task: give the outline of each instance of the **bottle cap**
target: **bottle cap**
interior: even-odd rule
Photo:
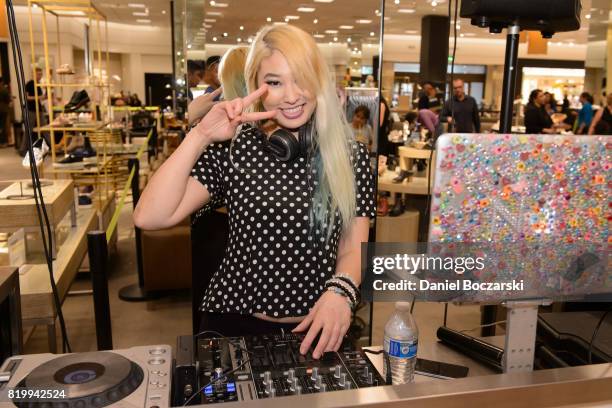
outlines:
[[[411,302],[396,302],[395,305],[396,309],[400,311],[410,311],[411,307]]]

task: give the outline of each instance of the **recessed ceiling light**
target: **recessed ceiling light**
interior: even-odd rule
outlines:
[[[318,23],[318,19],[315,18],[313,21],[314,24],[317,24]]]
[[[275,22],[272,24],[277,25],[286,25],[287,23],[283,21],[284,22]]]
[[[369,34],[370,36],[374,36],[376,34],[374,32],[370,32]]]
[[[349,30],[354,28],[354,26],[350,25],[342,25],[338,27],[341,29],[345,29]]]
[[[228,5],[227,3],[223,3],[212,1],[210,2],[211,6],[216,7],[223,8],[228,7]]]
[[[285,18],[289,20],[298,20],[300,17],[299,16],[287,15]]]
[[[405,33],[408,34],[416,34],[419,32],[416,30],[405,30]]]
[[[137,3],[128,3],[128,7],[133,8],[144,8],[146,7],[145,4]]]
[[[271,17],[267,17],[266,21],[269,22],[273,21],[272,20],[272,18]]]
[[[432,1],[431,3],[432,7],[436,7],[438,5],[437,1]]]
[[[325,35],[321,34],[314,34],[313,36],[316,38],[325,38]]]
[[[248,43],[252,43],[253,41],[254,40],[250,37],[247,39]]]
[[[206,28],[212,28],[213,26],[209,24],[204,24],[203,27]]]
[[[238,44],[239,43],[243,41],[242,40],[239,36],[237,39]]]
[[[591,17],[591,14],[586,14],[585,17],[587,19],[591,19],[592,15]]]
[[[400,4],[400,0],[394,0],[394,2],[397,6],[398,5]]]
[[[296,10],[299,12],[303,12],[307,13],[314,12],[315,10],[315,8],[313,7],[300,7]]]
[[[204,22],[211,23],[213,23],[217,21],[216,19],[206,18],[205,17]]]
[[[397,11],[400,13],[410,14],[415,13],[416,10],[414,9],[398,9]]]
[[[244,26],[240,26],[239,28],[242,32],[244,30]]]
[[[191,49],[192,47],[191,43],[190,45],[189,43],[187,46],[188,49]]]
[[[215,16],[221,16],[224,15],[220,12],[212,11],[208,11],[207,10],[206,15]]]
[[[136,22],[141,23],[149,23],[152,21],[149,19],[137,19]]]
[[[353,40],[350,38],[351,37],[347,38],[347,42],[349,43]]]
[[[215,42],[217,41],[217,37],[215,36],[211,39]]]
[[[335,34],[338,33],[338,30],[325,30],[325,33],[331,34]]]
[[[143,16],[145,17],[149,15],[149,13],[147,9],[146,11],[142,12],[133,12],[132,14],[135,16]]]
[[[373,21],[369,19],[358,19],[357,21],[356,19],[356,23],[361,24],[369,24]]]
[[[338,41],[338,38],[336,37],[333,38],[334,41]]]
[[[228,33],[226,32],[225,32],[221,35],[224,37],[228,37]]]
[[[334,1],[335,0],[314,0],[314,2],[323,3],[330,3]]]
[[[464,37],[466,35],[462,33],[461,32],[460,37]]]
[[[166,10],[162,10],[161,13],[161,14],[165,15],[166,14]]]

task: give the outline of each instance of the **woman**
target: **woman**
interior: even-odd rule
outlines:
[[[372,149],[373,137],[373,132],[371,127],[368,122],[370,116],[370,112],[369,108],[364,105],[358,105],[354,112],[353,117],[351,123],[352,128],[356,141],[360,142],[368,147],[368,151]]]
[[[525,109],[525,114],[524,122],[527,134],[539,134],[543,133],[552,134],[557,133],[552,120],[546,111],[544,106],[546,102],[546,95],[539,89],[535,89],[530,94],[528,103]]]
[[[577,134],[584,134],[585,130],[589,130],[593,117],[592,107],[593,101],[593,97],[587,92],[583,92],[580,96],[580,100],[582,107],[578,115],[578,125]]]
[[[591,123],[588,134],[590,135],[597,134],[608,135],[612,134],[612,94],[608,94],[606,100],[606,106],[605,106],[598,110],[596,114]]]
[[[360,282],[360,243],[367,241],[370,217],[375,215],[373,181],[366,148],[354,142],[351,130],[343,114],[325,61],[312,37],[294,26],[265,26],[257,35],[248,54],[245,73],[249,96],[215,104],[210,111],[188,135],[176,151],[157,172],[143,193],[134,214],[135,224],[144,229],[168,228],[203,206],[227,205],[230,223],[229,242],[222,265],[212,279],[202,303],[203,326],[229,336],[281,328],[299,331],[309,329],[299,350],[306,354],[316,335],[321,333],[312,357],[318,358],[326,351],[337,350],[350,324],[351,308],[356,302],[356,287]],[[306,144],[307,136],[312,136],[311,147],[303,149],[293,161],[282,161],[272,145],[279,129],[288,131],[289,140]]]

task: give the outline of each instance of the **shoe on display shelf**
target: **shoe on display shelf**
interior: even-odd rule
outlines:
[[[58,162],[53,163],[53,166],[62,168],[63,167],[82,167],[83,165],[83,157],[78,157],[72,154],[70,154]]]
[[[40,166],[48,152],[49,152],[49,148],[46,142],[43,138],[40,138],[33,143],[34,159],[36,166]],[[22,162],[23,167],[29,168],[30,164],[30,160],[29,151],[27,151],[25,156]]]
[[[60,75],[72,75],[75,73],[73,69],[70,65],[71,64],[62,64],[61,66],[56,69],[56,73]]]
[[[400,170],[400,172],[397,177],[396,177],[391,181],[394,183],[399,184],[397,183],[402,183],[405,179],[412,175],[412,172],[404,170]]]
[[[389,214],[390,217],[396,217],[402,215],[405,211],[405,207],[402,199],[398,197],[396,200],[394,205]]]
[[[76,110],[90,102],[89,96],[86,90],[84,89],[79,91],[75,91],[72,96],[70,101],[64,107],[64,112],[72,112]]]
[[[88,207],[92,205],[92,199],[87,195],[80,194],[78,197],[78,205],[82,207]]]

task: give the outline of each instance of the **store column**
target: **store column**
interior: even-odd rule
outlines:
[[[422,18],[421,23],[420,73],[420,78],[421,82],[430,81],[435,84],[440,85],[446,82],[446,78],[449,50],[449,20],[447,16],[433,15],[427,15]]]

